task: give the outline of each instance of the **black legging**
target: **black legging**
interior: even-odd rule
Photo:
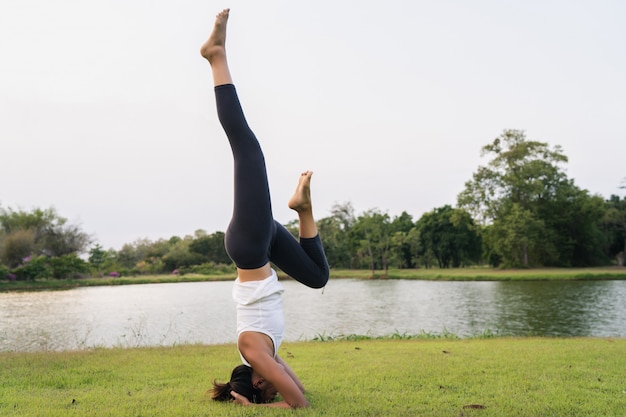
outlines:
[[[225,235],[225,247],[230,257],[240,269],[252,269],[263,267],[269,260],[291,277],[312,288],[321,288],[328,282],[329,268],[319,236],[312,238],[300,238],[299,242],[280,224],[273,219],[265,162],[261,148],[254,134],[249,127],[244,116],[234,85],[228,84],[215,87],[216,103],[219,120],[229,140],[234,159],[234,206],[232,218]]]

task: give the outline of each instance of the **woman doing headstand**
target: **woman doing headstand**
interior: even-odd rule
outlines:
[[[284,290],[270,264],[270,260],[291,277],[312,288],[321,288],[328,282],[329,268],[313,217],[310,193],[311,171],[302,172],[295,192],[287,205],[298,213],[300,238],[299,242],[281,225],[273,219],[264,157],[256,137],[247,124],[232,81],[226,57],[225,40],[229,8],[217,14],[212,33],[200,52],[210,62],[214,83],[218,117],[228,138],[234,158],[234,206],[232,218],[227,230],[225,240],[226,251],[237,266],[238,277],[233,288],[233,297],[237,305],[237,345],[243,364],[233,370],[230,381],[224,384],[214,382],[213,399],[244,404],[263,403],[268,406],[288,408],[305,407],[309,404],[304,395],[304,387],[292,370],[277,354],[283,336],[284,322],[281,294]],[[284,398],[281,402],[269,403],[278,393]]]

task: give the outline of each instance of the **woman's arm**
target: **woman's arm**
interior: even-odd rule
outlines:
[[[276,360],[284,369],[287,373],[294,381],[303,394],[304,393],[306,392],[304,387],[302,383],[293,371],[283,359],[277,355],[276,356]]]
[[[241,405],[248,406],[252,405],[279,408],[289,409],[296,408],[289,405],[286,401],[282,401],[273,403],[264,403],[260,404],[250,403],[247,398],[242,395],[235,392],[236,391],[231,391],[231,395],[233,398],[234,403]]]
[[[295,408],[308,407],[309,403],[304,396],[302,385],[291,369],[286,364],[280,363],[274,358],[273,346],[267,344],[268,337],[264,334],[253,332],[245,332],[240,335],[238,342],[239,350],[255,371],[258,374],[265,380],[274,386],[278,392],[283,397],[284,401],[273,403],[263,404],[270,407]],[[235,402],[246,405],[245,402],[241,401],[241,396],[233,395]]]

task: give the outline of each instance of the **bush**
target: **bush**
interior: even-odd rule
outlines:
[[[59,257],[49,258],[48,260],[48,264],[52,277],[57,279],[80,278],[85,274],[89,273],[89,264],[80,258],[75,254],[70,254]]]
[[[9,279],[9,269],[5,266],[1,264],[0,265],[0,279]]]
[[[23,263],[23,259],[35,252],[35,233],[31,230],[19,230],[6,234],[3,238],[2,246],[0,252],[0,260],[11,268],[13,267],[17,267]]]
[[[187,267],[178,269],[181,276],[182,275],[192,273],[204,275],[227,274],[236,272],[236,267],[232,264],[217,264],[213,262],[209,262],[198,265],[194,265]]]
[[[162,258],[163,265],[164,271],[170,271],[187,267],[191,267],[200,264],[207,259],[205,256],[195,253],[179,250],[181,251],[174,251],[169,253]]]
[[[24,260],[24,264],[10,271],[15,275],[17,280],[22,280],[26,281],[30,280],[34,280],[51,276],[51,271],[48,265],[48,258],[44,256],[33,256]]]

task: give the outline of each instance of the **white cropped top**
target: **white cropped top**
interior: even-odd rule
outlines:
[[[283,287],[278,281],[276,273],[272,268],[272,275],[260,281],[241,282],[236,278],[232,293],[233,298],[237,305],[237,336],[246,331],[259,332],[267,335],[273,341],[275,357],[282,341],[284,332],[284,317],[282,299]],[[240,356],[243,364],[250,366],[243,356],[240,351]]]

